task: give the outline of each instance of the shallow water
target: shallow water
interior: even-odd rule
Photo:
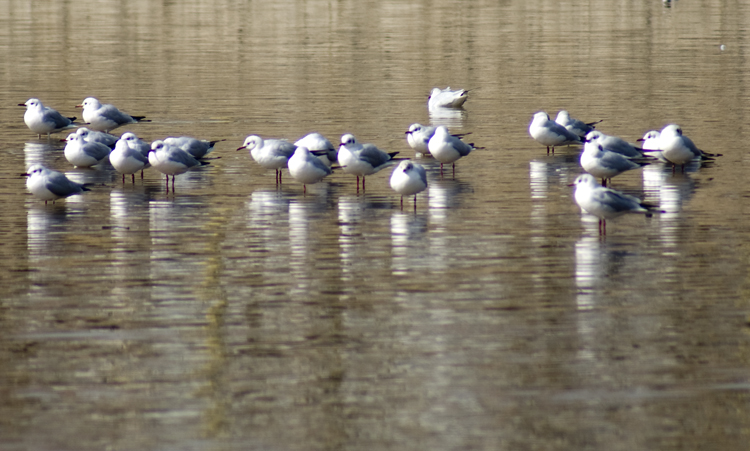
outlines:
[[[0,450],[186,449],[477,449],[744,450],[748,445],[750,382],[746,152],[750,7],[735,2],[621,1],[606,9],[599,2],[303,1],[267,2],[0,2],[0,95],[2,226],[0,275]],[[527,135],[532,113],[564,109],[586,121],[604,119],[598,129],[631,140],[676,121],[700,148],[724,155],[708,165],[689,165],[684,173],[657,164],[614,178],[614,187],[659,205],[666,213],[647,218],[632,215],[607,222],[607,237],[599,237],[597,220],[581,214],[567,185],[580,173],[577,147],[561,147],[551,156]],[[367,178],[366,192],[340,171],[306,192],[285,173],[282,185],[237,148],[247,134],[294,139],[317,130],[336,143],[343,132],[412,158],[403,133],[413,122],[447,124],[481,147],[441,175],[437,162],[424,157],[430,188],[403,205],[388,186],[390,168]],[[60,134],[39,139],[24,126],[19,104],[34,96],[68,116],[89,95],[153,121],[124,128],[150,141],[175,134],[220,140],[210,165],[177,177],[175,190],[166,191],[163,176],[151,170],[125,185],[109,165],[76,170],[64,159]],[[20,172],[37,162],[94,185],[86,194],[46,205],[27,194]],[[473,89],[463,110],[430,116],[426,96],[433,86]]]

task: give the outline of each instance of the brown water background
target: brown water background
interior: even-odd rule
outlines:
[[[187,1],[0,1],[0,252],[0,449],[5,450],[700,450],[746,450],[750,441],[749,229],[748,225],[749,5],[731,0],[622,1]],[[711,164],[689,166],[683,175],[659,164],[616,177],[614,187],[661,205],[667,214],[625,217],[609,222],[607,238],[599,238],[596,220],[581,215],[567,186],[580,172],[577,147],[562,147],[551,157],[527,135],[532,113],[564,109],[587,121],[603,119],[598,129],[631,141],[674,121],[704,150],[724,155]],[[337,142],[343,132],[411,157],[403,132],[414,122],[446,124],[480,147],[442,177],[434,160],[423,158],[431,186],[403,211],[388,184],[390,168],[368,178],[366,192],[357,192],[353,178],[339,172],[306,192],[287,175],[282,186],[238,148],[247,134],[294,140],[314,130]],[[132,131],[149,141],[179,134],[219,140],[210,166],[177,177],[176,192],[165,192],[161,175],[149,169],[143,181],[123,184],[110,166],[76,170],[64,159],[60,134],[40,140],[23,125],[21,103],[34,96],[67,115],[81,115],[74,106],[90,95],[153,121],[114,131]],[[37,161],[95,186],[89,193],[47,205],[28,194],[20,173]],[[464,109],[444,118],[427,114],[427,93],[435,86],[473,89]]]

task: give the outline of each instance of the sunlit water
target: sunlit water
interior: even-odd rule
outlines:
[[[637,1],[614,2],[316,2],[0,2],[0,145],[1,236],[0,293],[0,449],[75,450],[212,449],[438,449],[745,450],[748,442],[750,367],[748,284],[747,163],[749,8],[737,2]],[[604,119],[598,129],[631,140],[674,121],[703,149],[724,155],[710,164],[688,166],[684,173],[658,164],[614,178],[614,187],[659,205],[665,213],[649,218],[630,216],[607,222],[607,237],[599,237],[597,220],[579,212],[568,185],[580,172],[577,147],[561,147],[551,156],[527,135],[532,113],[564,109],[586,121]],[[403,133],[413,122],[448,125],[481,148],[440,173],[439,164],[425,157],[429,190],[403,201],[387,186],[391,168],[369,177],[364,192],[342,170],[304,192],[285,171],[282,185],[237,148],[248,134],[293,140],[315,130],[337,143],[343,132],[411,158]],[[125,185],[109,165],[75,170],[63,157],[61,135],[39,139],[23,125],[21,103],[34,96],[69,116],[87,95],[153,120],[124,129],[151,141],[173,134],[220,140],[209,166],[178,176],[173,192],[153,169]],[[21,172],[39,162],[93,186],[91,192],[46,205],[26,192]],[[427,113],[427,94],[434,86],[473,89],[463,110]]]

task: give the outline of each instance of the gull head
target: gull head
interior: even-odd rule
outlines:
[[[157,152],[164,149],[167,145],[161,140],[157,140],[153,142],[152,141],[150,153],[151,152]]]
[[[30,98],[25,103],[21,103],[17,105],[20,106],[26,106],[28,110],[29,109],[36,108],[41,108],[42,104],[40,100],[36,98]]]
[[[670,124],[663,128],[661,132],[661,136],[669,137],[676,136],[680,136],[682,135],[682,131],[680,126],[676,124]]]
[[[590,132],[586,135],[584,140],[587,142],[593,142],[603,137],[604,135],[600,132],[595,130]]]
[[[254,148],[262,147],[263,143],[263,139],[256,135],[250,135],[244,140],[243,145],[236,149],[238,150],[247,149],[252,151]]]
[[[91,97],[87,97],[89,98],[84,99],[83,103],[79,105],[76,105],[76,107],[81,107],[85,109],[95,110],[100,108],[101,104],[97,98]]]
[[[351,134],[345,134],[341,136],[340,146],[356,145],[357,141],[355,137]]]
[[[597,181],[593,175],[589,174],[582,174],[576,178],[572,185],[568,186],[575,186],[577,190],[579,187],[590,188],[594,188],[598,187]]]

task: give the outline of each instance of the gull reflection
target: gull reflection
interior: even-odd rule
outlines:
[[[644,202],[657,205],[664,213],[658,214],[662,242],[669,247],[675,247],[681,242],[677,235],[682,214],[683,205],[691,199],[695,189],[695,183],[687,172],[694,172],[700,164],[696,162],[691,162],[686,168],[686,173],[672,173],[671,167],[659,164],[652,164],[643,168]]]
[[[426,235],[428,228],[425,213],[417,214],[395,211],[391,217],[392,261],[391,265],[393,274],[404,274],[411,270],[429,269],[431,262],[429,255]]]
[[[52,145],[52,141],[47,142],[42,142],[38,143],[28,142],[24,144],[24,162],[25,166],[24,170],[34,164],[40,164],[46,167],[56,167],[56,159],[64,158],[63,152],[55,152],[61,149],[60,148],[56,148]],[[64,163],[69,166],[67,162]]]
[[[357,243],[361,237],[358,232],[357,228],[363,217],[366,209],[366,203],[360,197],[354,196],[341,196],[338,200],[338,220],[340,229],[339,236],[340,255],[342,274],[343,280],[349,280],[352,278],[353,268],[356,262],[356,257]]]
[[[429,109],[429,115],[431,123],[433,126],[443,125],[449,128],[461,128],[467,115],[466,111],[462,108],[444,108],[439,107],[435,108]]]
[[[127,295],[132,287],[132,280],[149,280],[149,274],[148,235],[143,232],[149,229],[149,217],[143,207],[148,204],[148,196],[142,192],[124,191],[120,189],[113,189],[110,194],[110,232],[113,243],[112,248],[112,266],[114,274],[114,294]]]

